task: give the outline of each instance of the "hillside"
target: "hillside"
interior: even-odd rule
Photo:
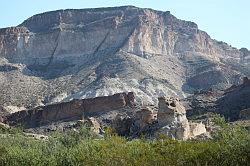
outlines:
[[[0,105],[22,107],[31,108],[35,106],[75,99],[109,95],[121,92],[135,91],[136,100],[141,104],[157,102],[157,97],[167,95],[182,98],[196,90],[213,88],[218,89],[224,89],[229,87],[233,84],[239,84],[242,77],[246,76],[250,77],[250,52],[245,48],[237,49],[225,43],[214,40],[205,32],[199,29],[195,23],[178,19],[169,12],[138,8],[133,6],[122,6],[122,7],[87,9],[73,9],[53,11],[35,15],[26,20],[18,26],[0,29],[0,90],[1,94]]]

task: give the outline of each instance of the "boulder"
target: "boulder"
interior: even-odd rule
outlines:
[[[189,123],[190,127],[190,137],[195,137],[204,133],[206,133],[206,128],[204,124],[200,123],[196,123],[192,122],[194,123]]]
[[[100,124],[97,120],[96,118],[92,117],[88,117],[85,121],[84,119],[84,124],[90,127],[93,132],[97,134],[101,134],[102,133],[102,129]]]
[[[184,140],[188,139],[189,137],[190,130],[188,121],[186,117],[186,111],[184,107],[180,103],[178,99],[175,98],[163,97],[158,98],[159,102],[158,104],[159,108],[157,115],[158,123],[160,127],[161,127],[160,132],[169,136],[173,138]]]
[[[136,121],[135,121],[140,129],[142,129],[146,126],[150,124],[154,121],[156,120],[156,116],[153,111],[150,107],[147,107],[143,108],[139,111],[136,112],[135,117]]]
[[[0,128],[7,129],[11,128],[10,127],[10,126],[1,122],[0,123]]]

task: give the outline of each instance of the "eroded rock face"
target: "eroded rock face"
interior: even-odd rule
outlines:
[[[111,96],[106,96],[98,97],[91,99],[84,99],[82,100],[83,102],[82,106],[86,113],[87,114],[93,114],[97,113],[98,114],[100,112],[113,110],[117,109],[122,108],[134,102],[128,99],[128,94],[124,93],[118,93]]]
[[[238,119],[240,115],[240,111],[245,109],[249,109],[250,107],[250,80],[246,77],[245,77],[242,84],[235,86],[232,87],[225,91],[223,95],[215,102],[217,106],[216,107],[216,112],[217,112],[223,115],[228,119],[232,121],[233,121]]]
[[[156,115],[150,107],[144,107],[146,108],[142,108],[141,110],[136,112],[135,116],[135,120],[139,128],[142,129],[146,126],[152,124],[152,121],[153,123],[156,119]]]
[[[242,110],[249,109],[250,107],[250,82],[248,78],[249,77],[245,77],[241,80],[241,84],[237,85],[233,85],[230,87],[224,90],[218,90],[214,89],[198,91],[197,93],[188,97],[184,100],[185,107],[187,108],[187,116],[198,115],[200,115],[205,114],[209,112],[218,113],[224,116],[227,120],[234,121],[240,119],[238,118],[242,118],[240,114]]]
[[[225,43],[214,40],[205,32],[200,30],[195,23],[178,19],[168,11],[158,11],[150,9],[143,9],[132,6],[124,6],[111,8],[58,10],[35,15],[26,20],[20,26],[0,29],[0,91],[3,95],[0,99],[0,104],[12,105],[29,108],[39,105],[52,103],[54,98],[61,98],[61,94],[66,94],[59,102],[73,99],[90,98],[118,93],[126,91],[134,91],[137,95],[136,100],[157,103],[157,97],[164,95],[175,96],[181,98],[186,94],[198,89],[217,88],[225,88],[234,84],[238,84],[241,77],[250,76],[249,53],[247,49],[237,49]],[[22,68],[16,68],[15,64],[20,64]]]
[[[128,94],[124,93],[120,93],[112,96],[106,96],[89,99],[75,100],[68,102],[49,105],[47,106],[39,107],[29,110],[20,111],[7,116],[5,122],[11,125],[16,125],[20,124],[27,128],[40,126],[43,125],[62,120],[65,121],[81,119],[85,116],[96,115],[105,112],[122,108],[129,105],[134,102],[133,98],[127,97],[133,95],[130,93]]]
[[[178,99],[174,98],[160,97],[159,99],[158,97],[159,103],[158,102],[159,109],[157,115],[157,117],[159,125],[163,125],[162,126],[173,123],[179,121],[177,122],[187,121],[185,107],[181,105]]]
[[[205,133],[206,131],[205,125],[196,123],[189,123],[187,118],[186,117],[186,112],[185,107],[181,104],[179,100],[175,98],[161,97],[159,99],[159,109],[157,115],[158,123],[160,127],[161,127],[160,132],[169,136],[176,139],[185,140],[198,135]]]

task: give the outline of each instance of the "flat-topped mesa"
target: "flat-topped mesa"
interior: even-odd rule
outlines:
[[[67,24],[78,25],[80,24],[85,25],[93,22],[94,21],[99,21],[105,18],[117,17],[126,17],[123,19],[127,19],[134,18],[139,15],[143,16],[145,16],[146,12],[150,11],[160,15],[164,14],[169,17],[170,13],[171,12],[166,12],[158,11],[151,9],[139,8],[132,6],[120,6],[122,7],[117,7],[97,8],[75,9],[70,9],[51,11],[34,15],[26,20],[21,24],[18,26],[24,26],[28,27],[28,28],[33,31],[42,30],[44,28],[48,29],[55,25],[59,25],[60,23]],[[39,24],[40,25],[35,25],[35,24]],[[48,25],[48,27],[45,26]]]
[[[68,63],[77,63],[72,61],[76,55],[88,55],[100,53],[104,54],[113,54],[120,50],[134,54],[142,57],[146,57],[158,54],[167,55],[177,53],[184,53],[192,51],[200,52],[210,54],[214,54],[218,50],[213,47],[214,42],[209,35],[204,32],[199,30],[197,25],[193,22],[181,20],[170,14],[170,12],[158,11],[151,9],[139,8],[132,6],[123,6],[123,7],[88,9],[70,9],[53,11],[35,15],[29,18],[18,26],[25,27],[33,34],[24,40],[21,38],[12,42],[14,44],[4,46],[6,50],[0,52],[0,56],[7,57],[10,53],[13,57],[8,59],[12,60],[16,57],[22,57],[14,62],[21,63],[28,65],[33,64],[35,60],[39,64],[54,64],[50,62],[51,58],[55,64],[61,63],[61,57],[64,57],[63,61],[68,61]],[[7,39],[2,42],[6,43]],[[17,51],[12,51],[12,49]]]
[[[133,93],[129,92],[130,93],[121,93],[115,94],[111,96],[105,96],[87,99],[78,100],[74,100],[69,102],[54,104],[46,106],[33,108],[34,109],[17,112],[5,117],[4,122],[11,125],[21,125],[27,128],[31,128],[40,126],[48,124],[52,122],[63,121],[77,120],[82,119],[86,116],[97,114],[113,110],[117,110],[123,108],[127,106],[133,106],[134,102]]]
[[[84,26],[91,24],[95,26],[99,21],[99,23],[105,21],[103,22],[116,18],[125,16],[124,20],[125,19],[129,19],[130,17],[134,17],[135,13],[136,13],[140,12],[139,8],[134,7],[130,6],[125,6],[123,7],[105,8],[83,9],[73,9],[59,10],[47,12],[35,15],[31,17],[26,20],[21,24],[18,26],[24,26],[26,27],[33,32],[42,32],[49,31],[61,25],[72,25],[71,27],[72,29],[76,29],[78,25],[83,27]],[[110,24],[103,24],[104,27],[106,27],[110,26]]]
[[[195,90],[213,88],[228,88],[231,84],[238,83],[240,78],[244,75],[248,76],[248,66],[249,56],[243,58],[242,51],[247,53],[246,49],[238,50],[210,38],[208,34],[200,30],[195,23],[178,19],[169,12],[138,8],[131,6],[122,7],[91,9],[71,9],[48,12],[32,16],[17,27],[0,30],[5,35],[0,35],[0,62],[2,58],[4,63],[0,65],[0,75],[3,79],[0,84],[2,95],[0,104],[29,106],[39,105],[43,100],[47,103],[53,103],[54,98],[63,100],[61,95],[65,93],[67,97],[65,100],[76,97],[96,97],[96,95],[105,94],[109,95],[130,89],[138,93],[138,100],[148,100],[144,102],[157,103],[157,95],[175,95],[181,98]],[[5,74],[12,71],[13,75]],[[21,68],[9,67],[15,65]],[[203,78],[207,78],[205,84]]]
[[[59,42],[66,46],[57,48],[57,53],[73,54],[80,53],[91,54],[95,52],[94,50],[90,50],[90,48],[99,48],[98,51],[105,50],[119,50],[121,49],[127,52],[135,53],[137,55],[143,56],[146,54],[167,54],[173,51],[174,42],[169,40],[177,38],[178,32],[182,31],[192,36],[197,33],[198,27],[194,22],[179,20],[168,12],[158,11],[150,9],[144,9],[131,6],[125,6],[123,7],[88,9],[70,9],[53,11],[35,15],[24,21],[20,26],[25,26],[32,32],[46,36],[47,40],[51,40],[50,47],[55,42],[57,37],[51,32],[60,33]],[[38,34],[34,39],[33,45],[42,40]],[[48,54],[50,49],[48,47],[47,52],[40,52],[40,54]],[[68,42],[69,44],[64,43],[67,41],[72,39],[70,38],[79,38]],[[170,45],[166,46],[164,44],[166,39]],[[98,43],[103,43],[101,47],[98,47]],[[74,46],[79,49],[71,50]],[[88,45],[89,41],[93,44]],[[83,47],[83,49],[78,48],[78,47]],[[110,49],[111,46],[115,48]],[[42,47],[38,45],[37,47]]]

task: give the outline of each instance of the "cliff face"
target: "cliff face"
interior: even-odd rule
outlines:
[[[214,40],[205,32],[201,31],[195,23],[178,19],[168,12],[157,11],[150,9],[143,9],[129,6],[111,8],[59,10],[36,15],[31,17],[16,27],[0,29],[0,69],[4,68],[0,72],[0,92],[5,95],[0,99],[0,104],[31,107],[31,106],[69,100],[76,98],[96,97],[102,95],[110,95],[118,92],[133,91],[137,94],[137,101],[157,102],[157,97],[168,95],[183,97],[194,90],[211,88],[224,88],[238,83],[241,77],[250,75],[249,59],[250,55],[247,49],[237,49],[230,46],[225,43]]]
[[[130,92],[129,94],[123,93],[115,94],[111,96],[97,97],[97,98],[78,100],[74,100],[69,102],[54,104],[42,107],[37,107],[29,110],[25,110],[21,111],[5,116],[3,121],[8,124],[13,125],[21,125],[26,128],[32,128],[44,125],[47,125],[53,122],[63,121],[78,120],[84,119],[86,117],[92,115],[98,115],[98,114],[114,110],[117,110],[129,106],[133,106],[134,100],[134,94]]]
[[[189,104],[186,104],[187,109],[188,108],[187,112],[188,116],[199,115],[201,115],[208,112],[215,112],[220,114],[224,116],[227,120],[234,121],[243,118],[244,120],[244,116],[245,114],[247,118],[247,113],[249,109],[250,105],[250,80],[246,77],[244,77],[242,83],[238,85],[234,85],[227,89],[223,91],[219,91],[213,90],[196,92],[195,94],[186,98],[183,102]]]

